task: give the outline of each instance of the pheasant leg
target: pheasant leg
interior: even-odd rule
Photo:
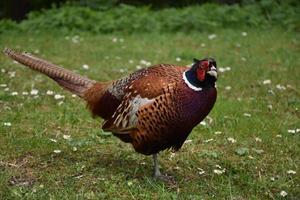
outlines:
[[[159,166],[158,161],[157,154],[153,154],[152,157],[153,155],[154,169],[153,167],[154,171],[153,177],[156,179],[164,181],[169,183],[173,183],[175,182],[174,177],[166,175],[161,174],[160,169],[159,171]]]
[[[158,178],[162,176],[161,171],[160,173],[159,166],[157,156],[157,154],[153,154],[152,157],[153,155],[154,170],[154,175],[153,173],[154,178]]]

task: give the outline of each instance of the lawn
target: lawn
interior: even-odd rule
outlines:
[[[137,34],[92,35],[85,33],[77,35],[68,35],[52,32],[42,32],[34,34],[4,33],[0,35],[0,48],[8,47],[25,50],[60,65],[96,80],[105,81],[119,78],[141,67],[145,67],[145,63],[171,63],[181,65],[191,64],[193,58],[214,57],[217,61],[219,69],[219,78],[217,83],[218,95],[217,103],[205,122],[195,128],[181,150],[175,153],[168,151],[160,153],[160,161],[162,172],[173,176],[175,181],[167,182],[152,179],[152,159],[136,153],[130,145],[122,143],[116,138],[100,129],[101,119],[93,119],[81,100],[64,91],[51,79],[23,67],[1,54],[0,61],[0,199],[166,199],[300,199],[300,112],[300,36],[294,32],[288,32],[274,28],[269,30],[217,30],[213,33]]]

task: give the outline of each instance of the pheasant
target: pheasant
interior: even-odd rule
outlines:
[[[55,81],[62,87],[77,95],[86,101],[87,105],[93,116],[98,116],[104,119],[102,129],[110,132],[124,142],[131,143],[136,152],[146,155],[152,155],[154,164],[154,177],[158,178],[163,176],[159,169],[157,154],[161,151],[168,149],[179,150],[193,128],[205,118],[212,109],[215,103],[217,95],[215,84],[217,77],[217,66],[216,61],[212,58],[206,58],[201,60],[195,59],[191,67],[183,66],[177,66],[169,64],[161,64],[138,70],[123,78],[108,82],[100,82],[86,78],[68,70],[62,68],[49,62],[26,53],[17,52],[7,48],[3,50],[6,55],[20,63],[46,75]]]

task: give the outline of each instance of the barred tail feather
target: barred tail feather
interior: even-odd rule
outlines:
[[[81,97],[83,97],[86,90],[88,89],[96,83],[96,81],[88,79],[56,65],[49,62],[26,53],[17,52],[11,49],[7,48],[5,48],[3,52],[5,54],[9,57],[18,62],[34,70],[44,74],[56,81],[56,82],[64,88]]]

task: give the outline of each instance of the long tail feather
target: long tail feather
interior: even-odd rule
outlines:
[[[96,81],[88,79],[56,65],[49,62],[26,53],[17,52],[11,49],[7,48],[5,48],[3,52],[5,54],[14,60],[30,68],[46,75],[54,80],[60,85],[64,88],[81,97],[84,97],[84,94],[86,90],[96,83]]]

